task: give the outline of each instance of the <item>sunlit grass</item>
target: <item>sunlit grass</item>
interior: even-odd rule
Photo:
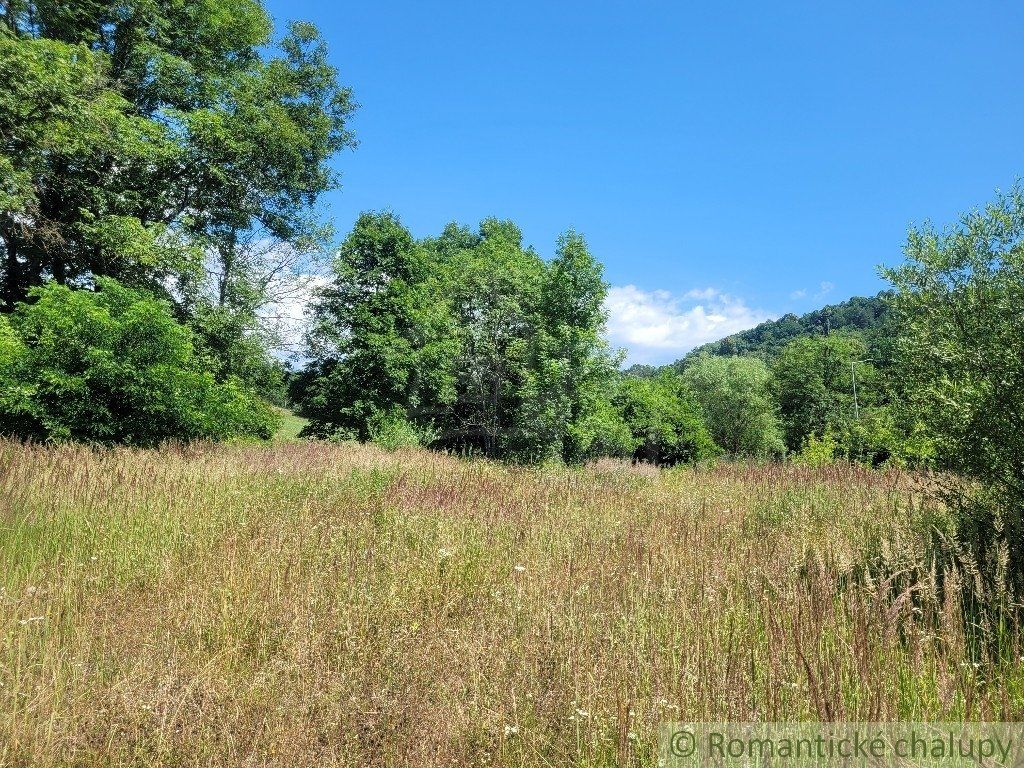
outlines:
[[[865,558],[891,563],[893,571],[923,558],[922,511],[911,476],[855,469],[723,465],[715,469],[658,471],[607,462],[581,470],[508,468],[417,451],[386,453],[369,446],[287,442],[268,446],[217,446],[157,452],[0,444],[0,628],[0,764],[549,765],[649,765],[658,722],[671,719],[1012,719],[1024,715],[1024,678],[1019,667],[968,662],[955,589],[940,594],[926,575],[908,589],[863,574]]]
[[[281,422],[274,436],[275,441],[285,441],[298,439],[299,434],[303,428],[307,425],[309,420],[295,414],[292,411],[282,408],[277,409],[281,417]]]

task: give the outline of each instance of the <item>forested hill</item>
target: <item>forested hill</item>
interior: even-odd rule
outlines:
[[[890,304],[891,292],[883,291],[872,297],[855,297],[840,303],[826,306],[800,316],[790,313],[776,320],[766,321],[751,329],[696,348],[669,366],[680,370],[691,360],[702,354],[717,356],[753,356],[768,360],[774,358],[787,343],[798,337],[830,334],[837,331],[855,331],[861,333],[873,357],[888,358],[888,346],[893,334]],[[633,366],[628,372],[641,376],[653,374],[656,369],[650,366]]]
[[[750,355],[766,358],[773,358],[786,343],[798,337],[812,335],[825,335],[838,330],[857,331],[863,334],[870,348],[890,335],[888,326],[891,292],[881,292],[873,297],[854,297],[842,303],[827,306],[800,316],[790,313],[776,320],[767,321],[751,329],[696,348],[674,365],[678,366],[688,358],[705,353],[717,356]]]

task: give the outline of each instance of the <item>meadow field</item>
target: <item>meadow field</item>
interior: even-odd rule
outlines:
[[[745,464],[665,470],[607,462],[580,468],[517,468],[414,450],[388,453],[370,445],[289,442],[266,445],[211,445],[155,451],[0,443],[0,765],[454,765],[553,766],[653,765],[658,723],[669,720],[939,720],[1018,719],[1024,715],[1024,675],[1015,660],[995,661],[967,642],[957,574],[938,572],[927,559],[931,530],[942,527],[942,512],[924,501],[924,478],[897,471]]]

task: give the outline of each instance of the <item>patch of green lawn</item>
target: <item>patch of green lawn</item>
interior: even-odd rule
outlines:
[[[283,418],[280,426],[274,436],[274,440],[279,441],[287,441],[300,439],[299,436],[300,431],[305,427],[309,420],[297,415],[286,409],[277,409]]]

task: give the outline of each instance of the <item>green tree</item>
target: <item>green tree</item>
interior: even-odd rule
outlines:
[[[322,290],[315,308],[315,326],[310,338],[314,372],[301,391],[303,412],[312,419],[308,433],[320,435],[341,434],[367,440],[377,428],[394,430],[394,420],[418,420],[421,411],[453,398],[452,384],[448,379],[450,347],[437,327],[446,319],[436,306],[427,251],[420,247],[393,213],[363,213],[334,261],[331,284]]]
[[[538,350],[536,335],[546,274],[544,261],[533,250],[523,248],[521,232],[512,222],[489,218],[481,223],[477,236],[452,227],[430,247],[441,255],[457,352],[454,364],[455,398],[439,419],[439,446],[497,457],[513,453],[524,459],[540,460],[558,451],[547,449],[554,443],[557,431],[553,426],[564,403],[556,401],[561,395],[552,391],[549,402],[540,402],[545,393],[545,377],[559,378],[559,371],[542,368],[549,355],[544,349]],[[522,410],[523,400],[532,401],[532,407]]]
[[[528,329],[530,352],[519,392],[516,422],[510,441],[522,460],[539,461],[555,458],[571,462],[578,462],[590,457],[598,450],[603,430],[615,429],[608,420],[611,410],[606,408],[616,376],[616,360],[609,350],[604,336],[605,318],[604,302],[607,292],[601,265],[592,257],[583,236],[571,231],[559,237],[555,258],[544,268],[536,315]]]
[[[618,387],[615,402],[631,432],[635,444],[634,459],[660,465],[697,462],[713,458],[721,453],[721,449],[715,444],[708,430],[700,411],[679,375],[670,370],[666,370],[653,377],[647,378],[624,377]]]
[[[273,293],[264,277],[283,273],[251,258],[252,232],[276,254],[323,245],[330,234],[311,212],[318,196],[338,182],[327,161],[338,151],[355,143],[346,123],[355,105],[347,88],[341,86],[316,29],[308,23],[292,23],[276,42],[269,14],[258,0],[179,2],[93,0],[85,3],[20,0],[0,6],[0,185],[0,311],[11,312],[33,287],[50,279],[69,286],[88,285],[100,275],[173,299],[178,317],[192,324],[220,381],[237,375],[266,390],[277,372],[266,351],[274,343],[264,328]]]
[[[876,402],[877,373],[870,361],[866,361],[867,347],[859,335],[847,332],[797,338],[787,344],[772,365],[775,398],[779,406],[787,446],[790,451],[799,451],[811,435],[821,438],[829,427],[836,432],[855,419],[855,410],[867,413]],[[856,410],[853,396],[854,374],[858,385]]]
[[[272,410],[234,380],[218,385],[195,356],[191,331],[175,321],[167,304],[146,294],[123,287],[111,278],[98,280],[99,291],[75,290],[53,283],[31,290],[31,303],[22,303],[0,323],[0,384],[0,433],[39,439],[68,439],[110,444],[152,446],[168,439],[186,440],[237,437],[270,438],[279,420]]]
[[[950,489],[949,501],[961,512],[961,534],[975,549],[976,560],[1000,560],[995,548],[1006,546],[1010,572],[1015,575],[1018,588],[1024,587],[1024,397],[1024,345],[1021,341],[1024,313],[1024,192],[1018,185],[982,210],[963,216],[958,225],[941,231],[928,224],[911,230],[905,247],[906,263],[883,272],[898,290],[895,302],[901,332],[896,351],[897,378],[909,417],[933,439],[939,464],[978,483],[978,493],[963,484]]]
[[[365,214],[341,248],[332,283],[317,306],[317,327],[310,340],[314,365],[298,379],[294,389],[315,434],[339,434],[397,444],[407,442],[411,434],[438,448],[477,453],[520,462],[581,461],[603,453],[628,454],[632,449],[629,431],[611,402],[617,360],[604,341],[604,301],[606,290],[601,267],[590,253],[582,236],[569,232],[560,239],[555,257],[547,264],[534,250],[523,247],[521,232],[509,221],[485,219],[476,232],[450,224],[440,236],[417,243],[392,214]]]
[[[700,407],[714,441],[730,455],[762,458],[780,455],[785,449],[775,405],[771,396],[772,380],[770,371],[765,363],[759,359],[734,357],[729,358],[701,355],[683,371],[683,380]]]

